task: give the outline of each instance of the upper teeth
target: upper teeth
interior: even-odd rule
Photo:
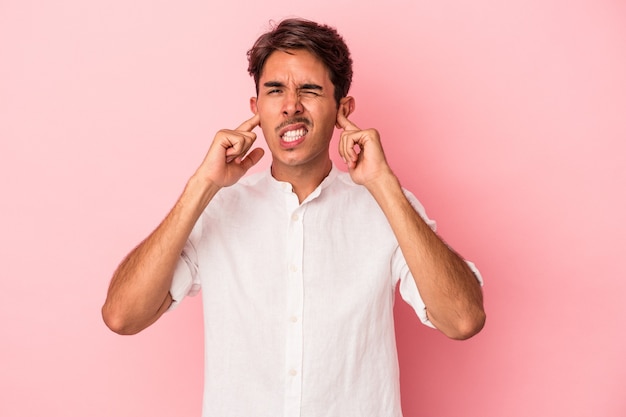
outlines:
[[[287,142],[291,142],[296,140],[300,138],[305,135],[306,131],[304,128],[300,128],[302,129],[299,129],[288,131],[283,134],[283,140]]]

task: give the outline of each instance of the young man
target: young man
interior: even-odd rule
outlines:
[[[165,311],[202,287],[205,330],[205,363],[204,416],[401,416],[398,371],[393,321],[393,304],[396,285],[423,322],[458,340],[470,337],[482,329],[485,318],[478,272],[438,238],[418,201],[402,188],[385,159],[378,131],[371,129],[362,130],[348,119],[355,107],[355,99],[347,95],[352,76],[350,52],[335,29],[300,19],[289,19],[260,37],[249,52],[249,71],[256,82],[257,96],[249,99],[253,116],[234,130],[219,130],[204,160],[189,181],[176,205],[154,232],[127,256],[114,275],[102,313],[107,326],[121,334],[135,334],[155,322]],[[272,157],[271,170],[243,178],[245,172],[263,157],[263,149],[252,149],[256,125],[261,127]],[[330,162],[329,145],[335,127],[343,130],[338,148],[349,172],[341,172]]]

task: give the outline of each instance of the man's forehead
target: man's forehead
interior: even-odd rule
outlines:
[[[281,83],[285,85],[292,84],[298,85],[313,84],[322,85],[330,83],[329,73],[323,62],[314,55],[305,50],[292,50],[288,51],[274,51],[267,59],[264,66],[259,80],[261,85],[268,83]]]

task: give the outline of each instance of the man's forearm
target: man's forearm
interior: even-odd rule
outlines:
[[[220,188],[194,176],[190,180],[178,201],[163,221],[145,240],[129,253],[114,273],[102,312],[104,321],[113,331],[123,334],[134,334],[146,328],[159,318],[168,307],[171,302],[170,290],[173,274],[181,252],[199,216]]]
[[[477,333],[482,328],[485,318],[481,288],[475,276],[465,261],[444,243],[413,208],[404,194],[396,177],[391,173],[366,185],[384,212],[394,232],[426,307],[429,318],[436,327],[449,337],[456,339],[465,339]]]

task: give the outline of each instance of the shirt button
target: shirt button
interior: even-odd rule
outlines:
[[[296,272],[298,270],[297,266],[292,264],[289,268],[291,272]]]
[[[299,217],[298,214],[294,213],[291,217],[292,221],[298,221]]]
[[[297,371],[295,369],[291,369],[289,372],[289,375],[293,376],[297,375]]]
[[[293,315],[295,316],[291,316],[290,319],[291,322],[296,323],[298,320],[297,316]]]

